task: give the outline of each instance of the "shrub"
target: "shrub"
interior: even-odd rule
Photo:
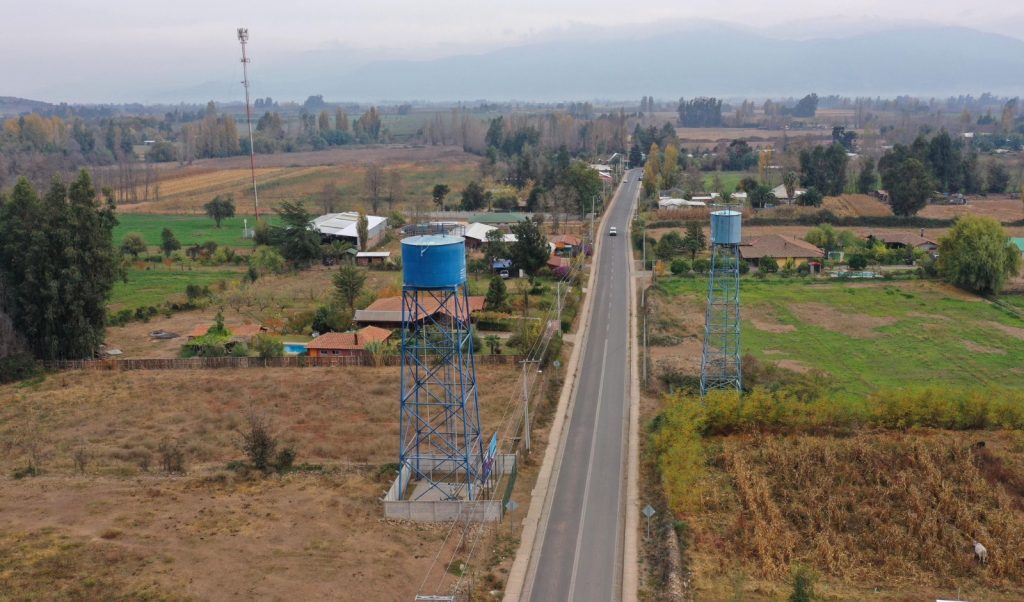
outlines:
[[[26,352],[21,352],[4,357],[0,357],[0,384],[4,384],[27,379],[37,375],[40,370],[33,356]]]
[[[867,267],[868,263],[867,259],[864,255],[860,254],[856,254],[850,256],[847,262],[850,269],[855,270],[863,270]]]
[[[260,358],[270,358],[283,356],[284,352],[284,345],[280,340],[272,336],[265,334],[259,334],[251,338],[250,347]]]
[[[672,274],[677,276],[685,274],[689,272],[691,267],[689,262],[686,259],[678,258],[672,261],[670,266],[670,270]]]
[[[274,464],[275,469],[280,472],[285,472],[292,469],[296,455],[295,450],[291,447],[285,447],[278,452]]]
[[[758,265],[759,271],[766,273],[777,273],[779,270],[779,265],[776,259],[766,256],[760,258]]]
[[[184,453],[179,443],[164,439],[159,445],[158,452],[160,455],[162,470],[167,473],[183,473],[185,470],[185,458]]]
[[[711,263],[709,259],[705,258],[698,258],[693,261],[692,266],[693,271],[699,274],[706,274],[709,272]]]
[[[241,433],[242,439],[242,449],[254,467],[265,472],[269,468],[278,442],[271,432],[269,422],[263,414],[257,412],[254,408],[250,408],[246,421],[247,429]]]

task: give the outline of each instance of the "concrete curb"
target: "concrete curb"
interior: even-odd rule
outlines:
[[[639,467],[639,429],[640,395],[638,317],[636,273],[632,247],[630,244],[628,260],[630,288],[630,346],[631,350],[630,367],[630,405],[628,433],[626,511],[624,542],[624,553],[622,587],[622,602],[634,602],[638,599],[639,585],[639,552],[638,539],[639,517],[639,493],[638,489]],[[628,240],[632,241],[633,220],[631,218],[627,232]]]
[[[542,464],[530,500],[529,510],[524,520],[521,541],[507,579],[503,601],[517,602],[521,599],[528,575],[535,567],[535,562],[539,557],[537,533],[541,531],[546,521],[551,500],[551,483],[557,475],[556,462],[564,453],[564,436],[575,399],[575,392],[578,380],[582,351],[585,347],[590,325],[593,294],[597,287],[598,277],[597,267],[604,238],[597,234],[591,261],[592,272],[584,302],[578,340],[574,346],[567,365],[567,378],[563,385]],[[605,211],[596,233],[600,233],[611,210],[610,205]],[[626,180],[622,179],[613,199],[620,193]]]

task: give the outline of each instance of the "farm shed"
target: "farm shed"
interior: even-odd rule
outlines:
[[[356,264],[361,266],[378,265],[382,265],[390,261],[391,251],[382,251],[380,252],[358,252],[356,255]]]
[[[357,247],[360,247],[357,224],[359,215],[355,212],[345,212],[343,213],[330,213],[317,217],[311,222],[313,229],[319,233],[324,241],[338,240],[348,242]],[[369,248],[380,242],[385,234],[387,221],[385,217],[367,215],[368,235],[368,240],[365,246]]]

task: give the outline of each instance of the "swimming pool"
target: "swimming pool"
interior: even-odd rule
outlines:
[[[288,342],[284,342],[284,350],[286,354],[295,355],[305,355],[307,351],[306,347],[307,347],[306,343]]]

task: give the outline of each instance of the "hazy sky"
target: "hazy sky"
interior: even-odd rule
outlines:
[[[254,83],[300,58],[319,63],[326,77],[335,69],[377,58],[423,58],[485,50],[561,36],[607,36],[682,27],[697,20],[713,20],[759,30],[778,37],[825,37],[895,23],[960,25],[1024,38],[1024,2],[944,0],[778,0],[771,2],[744,0],[691,1],[651,0],[641,3],[604,0],[433,0],[378,0],[356,3],[334,0],[221,2],[216,0],[180,0],[160,3],[135,0],[62,1],[48,0],[7,0],[0,25],[0,95],[89,102],[166,99],[168,93],[186,97],[192,85],[223,98],[237,98],[238,76],[236,26],[249,27]]]

